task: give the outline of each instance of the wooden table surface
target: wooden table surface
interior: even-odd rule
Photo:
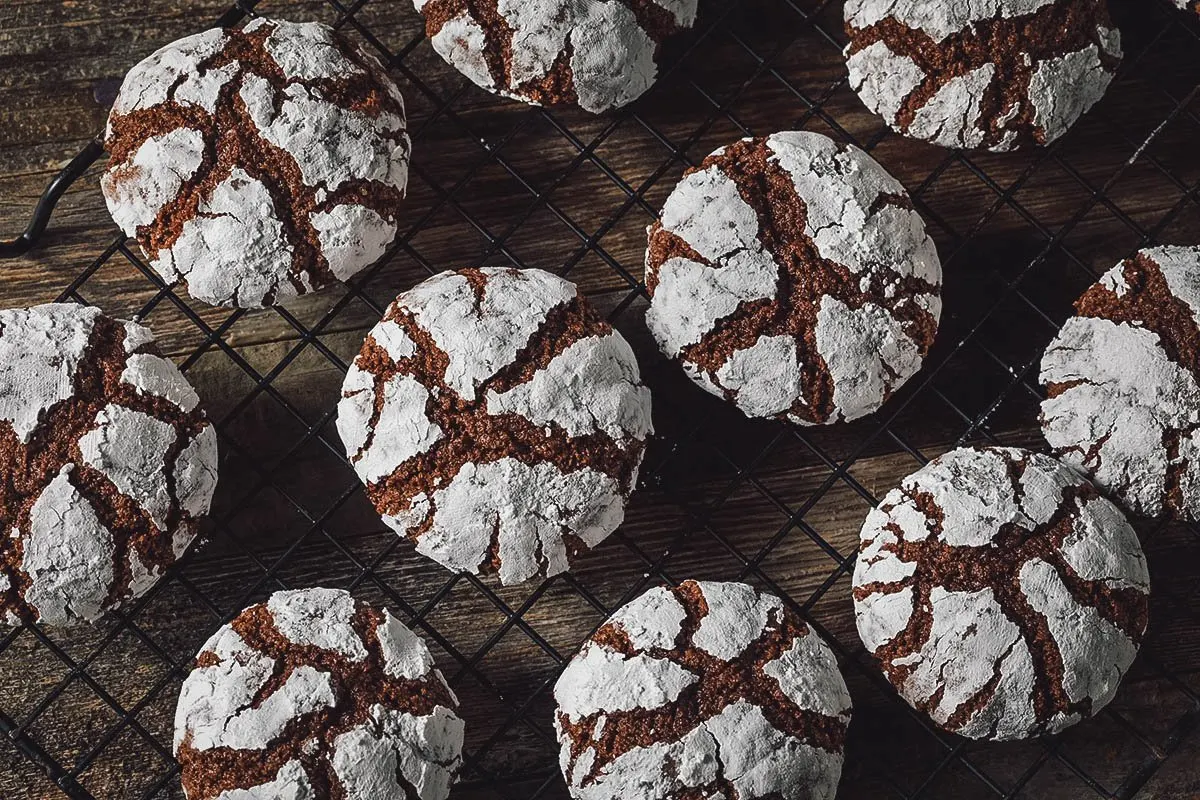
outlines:
[[[169,746],[175,695],[189,659],[222,618],[280,586],[342,585],[418,619],[466,707],[471,765],[455,798],[528,797],[549,781],[544,797],[566,797],[555,770],[548,687],[580,641],[653,570],[668,578],[743,578],[788,593],[837,642],[856,707],[842,797],[990,797],[1020,785],[1022,798],[1081,798],[1116,788],[1149,758],[1165,759],[1137,796],[1151,798],[1200,797],[1200,735],[1192,735],[1200,661],[1195,583],[1200,543],[1190,530],[1141,525],[1156,587],[1149,641],[1112,710],[1052,741],[986,746],[932,735],[886,691],[855,638],[845,571],[868,505],[919,463],[964,439],[1041,446],[1036,429],[1037,389],[1026,372],[1091,277],[1147,241],[1200,242],[1198,103],[1167,117],[1200,82],[1200,42],[1186,25],[1170,27],[1166,0],[1113,0],[1114,13],[1135,56],[1107,99],[1052,152],[961,158],[887,134],[845,87],[839,48],[802,20],[807,11],[839,41],[840,3],[714,0],[701,6],[715,29],[671,45],[669,62],[679,64],[632,113],[599,118],[568,111],[545,112],[498,100],[469,86],[420,42],[397,69],[416,134],[408,232],[396,254],[360,281],[362,298],[334,288],[275,311],[236,314],[168,297],[118,250],[115,228],[103,207],[96,165],[64,196],[43,244],[28,256],[0,264],[0,305],[17,306],[53,300],[82,272],[94,269],[77,293],[115,316],[141,313],[187,371],[222,430],[222,478],[208,542],[153,593],[131,622],[114,619],[93,628],[15,632],[0,653],[0,715],[59,765],[96,798],[182,797],[176,779],[147,794],[172,767],[160,746]],[[569,272],[634,343],[656,398],[657,442],[623,530],[565,578],[542,587],[455,580],[383,529],[341,458],[330,420],[342,373],[381,306],[432,270],[508,261]],[[645,226],[685,166],[748,130],[763,133],[794,125],[875,144],[874,154],[918,195],[946,264],[946,320],[929,368],[877,418],[817,432],[746,420],[689,385],[654,352],[641,319],[646,305],[620,270],[639,278]],[[126,68],[162,44],[205,26],[227,8],[220,0],[4,0],[0,7],[0,238],[17,235],[46,182],[103,127],[108,104]],[[356,18],[395,53],[407,47],[420,28],[408,0],[374,0]],[[0,799],[65,796],[0,734]],[[337,20],[329,4],[310,2],[264,2],[261,11],[296,19]],[[180,309],[187,307],[222,335],[218,346]]]

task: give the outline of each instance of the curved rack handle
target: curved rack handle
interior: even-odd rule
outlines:
[[[48,185],[39,199],[30,222],[23,233],[17,238],[10,240],[0,240],[0,259],[14,258],[25,254],[35,246],[46,229],[56,205],[67,190],[103,153],[103,143],[97,139],[92,139],[54,178]]]

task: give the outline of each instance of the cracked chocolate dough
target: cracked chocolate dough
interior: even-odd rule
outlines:
[[[1060,137],[1103,96],[1121,59],[1120,34],[1110,19],[1105,0],[846,0],[845,21],[850,42],[846,50],[850,83],[866,106],[899,133],[946,147],[1002,152],[1032,145],[1047,145]]]
[[[560,762],[572,797],[578,800],[681,800],[685,798],[727,798],[741,800],[832,800],[840,778],[852,703],[829,646],[777,598],[743,584],[686,581],[675,589],[653,588],[619,610],[584,644],[557,682],[555,725],[560,745]]]
[[[387,611],[357,601],[343,590],[312,588],[277,592],[264,603],[250,607],[212,636],[199,652],[195,668],[183,683],[175,717],[175,747],[187,800],[446,800],[460,768],[464,726],[456,711],[458,704],[423,641]]]
[[[1136,535],[1119,510],[1076,472],[1048,456],[1010,448],[961,449],[942,456],[907,478],[867,517],[852,583],[859,636],[903,698],[945,729],[973,739],[1010,740],[1056,733],[1098,712],[1110,702],[1137,652],[1147,625],[1149,584],[1146,562]]]
[[[1162,247],[1144,250],[1110,270],[1076,302],[1077,315],[1068,320],[1043,357],[1040,376],[1048,396],[1042,405],[1042,430],[1055,455],[1092,478],[1096,484],[1140,516],[1168,515],[1197,522],[1200,516],[1200,247]]]
[[[656,81],[658,48],[670,35],[694,25],[699,0],[460,0],[414,0],[415,8],[423,14],[431,44],[443,58],[478,86],[494,93],[538,105],[574,104],[590,112],[600,113],[626,105],[644,94]]]
[[[100,184],[114,220],[127,235],[136,239],[152,268],[168,283],[185,280],[190,295],[210,304],[251,308],[273,305],[347,279],[382,257],[397,232],[399,209],[407,184],[410,147],[402,95],[377,61],[317,22],[300,24],[258,18],[241,29],[212,29],[169,44],[134,67],[124,80],[109,117],[105,144],[112,157]]]
[[[10,625],[29,620],[55,625],[93,621],[150,590],[197,536],[197,520],[208,512],[217,479],[216,431],[199,408],[199,397],[173,363],[162,356],[147,327],[106,317],[96,308],[70,304],[51,304],[0,312],[0,527],[0,613]]]
[[[941,310],[941,269],[935,246],[903,187],[865,152],[811,132],[782,132],[766,138],[746,139],[717,151],[684,176],[665,203],[660,221],[650,227],[645,281],[652,298],[646,322],[665,355],[678,360],[698,385],[733,403],[749,416],[791,420],[805,426],[853,420],[874,412],[919,369],[934,340]]]
[[[635,356],[624,338],[603,320],[570,282],[543,271],[485,268],[442,273],[399,296],[367,338],[344,383],[336,424],[347,454],[385,523],[414,542],[417,550],[453,571],[496,572],[504,585],[564,572],[579,553],[600,543],[621,523],[652,428],[649,390],[642,385]]]

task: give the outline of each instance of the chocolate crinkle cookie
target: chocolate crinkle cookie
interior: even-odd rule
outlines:
[[[401,93],[376,61],[320,23],[297,24],[260,18],[240,29],[212,29],[169,44],[134,67],[125,78],[109,117],[106,144],[112,158],[101,184],[110,212],[121,229],[136,240],[155,271],[168,283],[185,280],[191,295],[210,304],[251,308],[277,304],[349,277],[381,258],[397,232],[399,209],[407,185],[410,145]]]
[[[903,698],[945,729],[973,739],[1010,740],[1056,733],[1102,710],[1112,699],[1143,638],[1148,618],[1148,572],[1139,541],[1120,511],[1070,468],[1047,456],[1010,448],[962,449],[949,452],[902,481],[866,519],[852,584],[859,636]]]
[[[570,282],[543,271],[484,268],[442,273],[399,296],[367,338],[344,383],[337,424],[347,454],[385,523],[414,542],[417,550],[453,571],[496,572],[505,585],[561,573],[579,553],[602,542],[621,523],[651,429],[650,392],[641,382],[635,356],[624,338],[601,318]]]
[[[660,221],[650,227],[645,281],[652,298],[646,322],[665,355],[678,360],[699,386],[733,403],[750,417],[769,417],[811,426],[853,420],[874,412],[919,369],[935,338],[941,309],[941,269],[936,249],[903,187],[866,153],[813,132],[781,132],[766,138],[746,139],[717,151],[684,176],[665,203]]]
[[[147,592],[195,540],[198,520],[208,512],[217,479],[216,432],[199,407],[199,397],[175,365],[160,353],[148,328],[108,318],[94,308],[71,304],[52,304],[0,312],[0,530],[0,616],[11,625],[28,620],[57,625],[93,620]]]
[[[460,768],[464,725],[456,713],[457,701],[438,670],[425,643],[388,612],[354,600],[346,591],[316,588],[274,593],[265,603],[250,607],[212,636],[199,652],[195,668],[183,683],[175,718],[175,753],[180,763],[182,784],[188,800],[446,800]]]
[[[1077,315],[1068,320],[1043,357],[1040,376],[1048,395],[1042,406],[1042,430],[1054,453],[1065,462],[1091,476],[1098,486],[1139,515],[1156,516],[1165,514],[1192,521],[1200,520],[1200,301],[1200,247],[1160,247],[1142,251],[1109,271],[1076,302]]]
[[[681,800],[685,798],[726,798],[730,800],[832,800],[840,778],[852,703],[832,653],[822,639],[775,597],[743,584],[686,581],[675,589],[653,588],[618,611],[584,644],[557,682],[555,725],[560,745],[560,762],[572,797],[578,800]]]
[[[626,105],[644,94],[656,81],[658,47],[671,35],[694,24],[698,0],[414,0],[415,7],[425,16],[427,33],[436,52],[477,85],[496,94],[540,105],[573,104],[596,114]]]
[[[1030,145],[1047,145],[1059,138],[1104,95],[1122,56],[1119,33],[1110,19],[1105,0],[846,0],[845,17],[849,42],[847,52],[850,83],[866,106],[902,134],[947,147],[1007,151]]]

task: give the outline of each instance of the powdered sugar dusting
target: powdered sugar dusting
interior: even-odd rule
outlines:
[[[360,205],[340,204],[327,211],[317,212],[311,215],[310,220],[318,235],[325,258],[330,269],[339,280],[347,281],[366,265],[373,264],[381,258],[395,237],[397,227],[395,222],[384,218],[371,209]]]
[[[55,404],[73,396],[75,373],[87,347],[95,321],[99,314],[98,309],[70,304],[49,304],[27,309],[0,310],[0,420],[8,421],[21,444],[27,444],[45,412]]]
[[[107,205],[114,220],[127,236],[136,236],[140,227],[153,223],[162,209],[177,196],[184,183],[194,177],[204,158],[204,141],[202,132],[191,128],[181,127],[147,139],[125,162],[113,168],[102,177]]]
[[[429,528],[417,541],[417,550],[454,571],[478,572],[484,566],[493,535],[498,539],[499,577],[504,584],[520,583],[540,573],[551,577],[569,568],[563,534],[567,531],[590,546],[608,537],[625,516],[622,495],[616,483],[602,472],[588,468],[565,474],[552,465],[541,463],[531,466],[510,457],[493,462],[465,465],[448,486],[435,492],[430,501]]]
[[[595,714],[654,708],[675,701],[683,690],[695,683],[697,676],[671,661],[642,654],[627,657],[590,643],[570,663],[555,686],[555,698],[560,712],[573,722]]]
[[[281,767],[272,781],[247,789],[232,789],[221,793],[215,800],[315,800],[316,796],[310,781],[300,761],[293,760],[287,762]]]
[[[399,775],[415,789],[418,800],[443,800],[448,796],[461,756],[463,733],[463,722],[447,709],[438,706],[432,714],[418,716],[376,705],[372,710],[370,723],[339,735],[334,742],[331,764],[348,800],[374,800],[378,798],[407,796],[407,790],[396,780]]]
[[[62,625],[80,621],[93,621],[102,614],[114,576],[114,543],[111,532],[100,520],[90,502],[80,494],[71,481],[72,467],[68,464],[43,490],[30,511],[29,533],[24,537],[22,566],[30,581],[24,599],[37,610],[40,620],[49,624]]]
[[[435,51],[474,83],[484,89],[492,90],[495,86],[484,52],[487,39],[484,29],[465,10],[456,16],[449,19],[431,39]],[[422,2],[417,0],[417,10],[421,11]]]
[[[654,84],[657,74],[655,55],[657,45],[641,27],[630,7],[619,3],[588,3],[577,6],[584,12],[576,21],[571,37],[572,52],[571,66],[579,107],[597,114],[624,106],[641,96]],[[623,65],[620,70],[613,69],[616,64]]]
[[[851,87],[856,91],[866,106],[882,116],[889,125],[895,125],[898,114],[906,99],[925,80],[926,74],[911,58],[894,53],[884,41],[878,41],[847,57],[847,65]]]
[[[937,42],[976,23],[997,17],[1011,18],[1031,14],[1053,3],[1057,0],[953,0],[949,2],[930,3],[919,0],[848,0],[845,11],[847,20],[853,19],[857,27],[866,27],[891,17],[911,28],[925,32]]]
[[[1148,576],[1138,540],[1120,512],[1070,469],[1045,456],[1007,448],[963,449],[950,452],[903,481],[866,520],[853,581],[857,624],[862,639],[906,701],[928,711],[937,724],[971,738],[1006,740],[1056,732],[1079,720],[1077,710],[1052,704],[1042,711],[1033,705],[1034,688],[1062,673],[1062,687],[1070,703],[1090,703],[1090,714],[1107,704],[1136,653],[1145,622]],[[1069,591],[1059,576],[1068,570],[1083,586]],[[1033,646],[1028,637],[1045,623],[1048,639]],[[978,564],[969,574],[951,567],[964,559]],[[1014,589],[1023,599],[1009,600]]]
[[[315,588],[308,589],[275,592],[268,600],[267,607],[271,613],[274,625],[281,635],[296,644],[313,646],[339,653],[354,662],[366,659],[367,651],[362,641],[350,623],[355,610],[354,600],[346,591]]]
[[[1084,49],[1072,52],[1058,58],[1047,59],[1039,63],[1030,81],[1029,95],[1034,111],[1034,120],[1044,133],[1046,141],[1051,142],[1061,137],[1075,121],[1102,98],[1112,80],[1112,73],[1104,67],[1100,59],[1100,50],[1095,44]]]
[[[609,619],[609,623],[621,629],[629,639],[632,646],[640,650],[667,649],[674,647],[686,616],[686,611],[672,592],[663,587],[656,587],[647,591],[616,611]]]
[[[172,86],[186,87],[201,78],[199,65],[218,53],[227,41],[227,34],[219,29],[210,29],[164,46],[138,64],[127,74],[120,91],[114,102],[113,114],[126,114],[139,109],[149,108],[166,102]]]
[[[163,468],[163,456],[177,440],[174,426],[143,413],[115,405],[108,405],[97,414],[94,429],[80,438],[78,445],[84,462],[104,474],[123,493],[141,506],[160,530],[166,530],[166,517],[173,503]]]
[[[985,142],[985,131],[982,126],[981,109],[984,91],[991,83],[995,74],[995,64],[987,63],[964,75],[950,79],[920,108],[908,130],[909,135],[944,146],[971,149],[980,147]]]
[[[770,620],[780,612],[781,602],[774,596],[760,593],[745,584],[731,583],[697,582],[709,605],[709,611],[702,619],[692,639],[694,646],[722,660],[731,661],[739,657],[748,645],[757,639],[766,628]]]
[[[199,397],[195,390],[183,376],[173,362],[160,356],[149,354],[133,354],[128,357],[125,368],[121,375],[120,381],[135,387],[139,392],[164,398],[170,401],[185,412],[192,412],[199,404]]]
[[[394,617],[385,608],[384,619],[376,629],[376,635],[381,653],[383,657],[384,670],[386,674],[411,680],[419,680],[430,674],[434,666],[433,658],[424,642],[410,629]]]
[[[267,20],[260,17],[248,24],[245,29],[249,34],[269,25],[271,29],[264,41],[264,48],[288,78],[294,80],[332,79],[362,73],[362,69],[344,55],[334,40],[333,31],[327,26],[316,23],[294,23],[282,20]]]

